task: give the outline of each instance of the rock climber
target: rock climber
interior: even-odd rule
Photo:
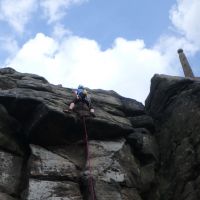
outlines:
[[[88,107],[92,116],[94,117],[96,116],[94,112],[94,108],[92,107],[91,100],[88,95],[87,91],[83,85],[79,85],[78,87],[79,88],[74,90],[75,96],[75,97],[71,103],[70,104],[69,109],[64,110],[64,112],[72,112],[75,106],[75,104],[79,103],[77,102],[82,102],[86,104]]]

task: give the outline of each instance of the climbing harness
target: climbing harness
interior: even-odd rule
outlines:
[[[90,158],[89,146],[88,141],[88,135],[86,126],[85,117],[86,116],[82,116],[84,128],[85,136],[84,141],[85,139],[86,151],[86,162],[88,163],[89,173],[89,178],[88,180],[89,188],[92,198],[92,200],[96,200],[96,196],[95,193],[93,180],[92,173]]]

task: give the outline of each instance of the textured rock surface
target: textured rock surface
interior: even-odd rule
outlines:
[[[75,165],[71,162],[65,158],[64,158],[41,147],[35,145],[31,145],[32,154],[31,155],[29,161],[30,171],[30,175],[35,178],[40,177],[51,179],[51,178],[56,179],[56,178],[60,179],[65,178],[73,180],[74,179],[78,177],[78,172]]]
[[[78,184],[71,182],[49,181],[29,179],[29,187],[27,192],[28,194],[26,199],[29,200],[55,200],[53,199],[60,200],[82,200],[82,199]]]
[[[199,177],[200,177],[199,165],[200,151],[200,108],[200,84],[199,79],[193,79],[177,77],[172,77],[164,75],[155,75],[152,79],[150,95],[146,101],[146,107],[150,114],[155,119],[156,127],[156,131],[155,135],[158,143],[160,155],[160,163],[158,173],[160,199],[169,200],[175,199],[186,200],[195,200],[200,199]]]
[[[17,199],[22,200],[84,200],[91,199],[90,173],[89,160],[87,159],[86,146],[84,137],[84,125],[80,115],[85,115],[85,122],[89,139],[88,143],[92,177],[96,199],[101,200],[117,199],[120,200],[137,200],[148,199],[147,195],[154,196],[150,186],[155,184],[156,174],[155,164],[157,161],[156,146],[153,135],[155,127],[152,118],[146,115],[144,107],[141,103],[131,99],[122,97],[113,91],[95,90],[88,90],[91,96],[96,113],[96,118],[90,117],[86,105],[77,105],[74,113],[68,114],[63,112],[68,106],[73,97],[71,89],[50,84],[42,77],[31,74],[20,73],[10,68],[0,69],[0,140],[0,197],[5,200]]]
[[[152,80],[150,93],[146,101],[145,109],[141,103],[134,100],[122,97],[113,91],[95,90],[88,89],[93,101],[97,117],[95,118],[90,117],[87,108],[83,105],[77,105],[74,114],[64,114],[63,109],[67,108],[73,97],[71,89],[50,84],[42,77],[36,75],[17,72],[10,68],[0,69],[0,200],[91,200],[91,179],[97,200],[178,200],[200,200],[200,173],[199,169],[200,163],[200,95],[200,79],[193,79],[160,75],[155,75]],[[87,156],[84,131],[84,124],[79,115],[85,115],[86,126],[89,138],[88,144],[90,161]],[[92,180],[90,175],[91,168]]]
[[[68,115],[62,112],[69,104],[73,97],[71,89],[64,88],[50,84],[43,78],[35,75],[18,73],[9,68],[5,68],[0,70],[0,84],[1,88],[0,95],[0,103],[4,105],[12,116],[21,122],[25,129],[24,134],[29,135],[30,142],[41,144],[52,144],[65,143],[69,138],[73,139],[75,134],[78,134],[80,131],[77,125],[81,121],[77,121],[76,114]],[[88,89],[92,97],[97,117],[94,119],[88,119],[87,124],[88,132],[90,136],[95,138],[110,137],[119,135],[120,136],[131,132],[133,128],[131,122],[128,118],[129,117],[137,115],[144,114],[144,108],[142,104],[134,100],[122,97],[113,91],[94,90],[92,91]]]
[[[200,83],[199,79],[193,79],[160,75],[155,75],[152,80],[150,93],[146,101],[145,109],[141,103],[134,100],[122,97],[113,91],[95,90],[88,89],[93,101],[97,117],[95,118],[90,117],[87,108],[83,105],[77,105],[74,114],[64,114],[63,109],[67,108],[73,97],[71,89],[50,84],[42,77],[36,75],[17,72],[10,68],[0,69],[0,200],[91,200],[91,179],[97,200],[178,200],[200,200],[200,170],[200,122]],[[85,141],[84,124],[79,115],[85,115],[86,126],[89,138],[88,144],[90,161],[86,158],[87,152]],[[92,180],[90,175],[91,168]]]
[[[1,193],[0,191],[0,199],[3,200],[17,200],[17,199],[10,196],[5,193]]]
[[[19,128],[19,123],[13,118],[9,115],[6,109],[3,105],[0,104],[0,145],[1,149],[4,149],[8,151],[13,152],[17,154],[22,155],[23,154],[21,149],[20,147],[19,140],[16,133],[18,132]]]
[[[5,192],[9,194],[17,194],[19,189],[19,184],[21,176],[22,162],[22,158],[18,157],[6,152],[0,151],[0,185],[1,191]]]
[[[121,189],[125,187],[130,189],[130,188],[134,189],[135,188],[140,189],[139,185],[140,183],[140,167],[137,163],[134,157],[131,153],[130,146],[125,144],[125,140],[119,140],[117,141],[91,141],[89,145],[91,153],[91,163],[92,173],[94,180],[94,186],[98,199],[111,199],[112,195],[116,199],[122,199],[121,193]],[[89,173],[88,171],[85,171],[85,175]],[[87,165],[88,168],[88,162]],[[110,191],[111,192],[105,192]]]

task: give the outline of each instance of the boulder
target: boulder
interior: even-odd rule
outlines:
[[[199,170],[197,170],[199,165],[199,146],[200,138],[199,134],[200,130],[200,100],[200,78],[190,78],[176,77],[164,75],[155,75],[151,81],[151,88],[150,93],[146,101],[146,109],[149,115],[153,117],[155,122],[156,130],[155,134],[159,149],[160,157],[160,162],[157,176],[159,177],[158,186],[160,193],[160,198],[163,198],[167,200],[172,199],[199,199],[199,190],[195,183],[199,176]]]

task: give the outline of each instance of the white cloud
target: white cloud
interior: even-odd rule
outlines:
[[[0,20],[3,21],[7,22],[14,30],[20,33],[23,33],[26,25],[29,23],[31,18],[36,11],[38,11],[37,16],[39,13],[39,17],[44,17],[46,18],[48,23],[57,22],[63,17],[65,16],[70,6],[74,5],[78,5],[84,2],[86,2],[89,0],[17,0],[17,2],[13,0],[1,0],[0,3]],[[39,8],[41,8],[41,13],[39,9]]]
[[[177,30],[181,32],[186,38],[186,39],[192,41],[190,42],[196,43],[196,45],[200,46],[200,25],[199,21],[200,17],[200,11],[199,13],[200,7],[200,1],[198,0],[177,0],[177,4],[171,9],[170,14],[170,18],[172,22],[176,29]]]
[[[53,39],[43,35],[43,34],[38,33],[34,39],[31,39],[26,43],[23,46],[18,52],[16,56],[12,62],[8,61],[10,64],[7,65],[12,66],[16,66],[16,69],[20,69],[18,70],[21,71],[39,74],[44,75],[42,76],[47,77],[51,80],[55,78],[57,73],[56,74],[57,65],[56,61],[54,58],[54,54],[57,50],[57,44]]]
[[[40,5],[43,9],[44,14],[46,18],[47,18],[49,23],[55,22],[59,20],[66,15],[67,9],[71,6],[75,4],[80,4],[87,1],[88,0],[40,0]]]
[[[51,82],[55,84],[62,84],[67,87],[77,87],[78,84],[82,84],[88,87],[93,88],[111,89],[117,91],[122,95],[142,101],[147,97],[149,89],[150,80],[154,73],[168,73],[168,64],[163,56],[156,50],[146,48],[142,40],[128,41],[122,38],[117,38],[114,43],[113,47],[102,51],[96,41],[78,37],[76,36],[66,36],[61,42],[56,40],[41,33],[39,33],[32,39],[28,41],[19,51],[14,59],[9,61],[8,65],[22,72],[27,72],[39,74],[47,78]]]
[[[25,25],[27,24],[30,18],[32,13],[36,8],[36,0],[17,0],[17,2],[12,0],[1,0],[0,3],[0,20],[8,22],[17,32],[23,32],[24,30]]]
[[[88,87],[93,88],[112,89],[124,96],[130,97],[143,102],[148,95],[150,84],[150,80],[155,73],[160,73],[174,75],[182,74],[182,70],[178,58],[177,49],[183,48],[186,53],[190,55],[195,54],[200,48],[200,26],[198,22],[199,16],[198,10],[200,9],[198,0],[177,0],[177,3],[170,12],[170,18],[176,31],[176,35],[162,35],[152,48],[146,48],[144,40],[127,40],[123,38],[116,38],[112,47],[102,51],[99,45],[96,41],[75,36],[58,22],[66,13],[67,8],[73,4],[84,2],[84,0],[59,0],[55,1],[51,0],[40,0],[40,5],[44,9],[45,15],[49,19],[49,23],[56,22],[53,31],[52,36],[47,36],[42,33],[38,33],[35,37],[27,41],[16,54],[13,59],[8,60],[7,64],[22,72],[26,72],[35,73],[45,77],[52,83],[57,84],[62,84],[66,87],[77,87],[78,84],[82,84]]]
[[[72,32],[70,30],[66,29],[65,28],[62,24],[57,23],[54,27],[53,30],[52,37],[58,39],[59,40],[68,35],[72,35]]]
[[[161,35],[159,39],[155,44],[154,49],[160,52],[164,56],[167,61],[168,65],[168,74],[172,74],[175,69],[179,74],[183,75],[182,68],[178,57],[177,50],[182,48],[188,57],[193,56],[200,50],[200,25],[198,20],[200,17],[200,0],[177,0],[176,4],[172,8],[169,13],[170,13],[170,17],[175,33],[170,35]],[[169,72],[172,70],[172,73]]]

